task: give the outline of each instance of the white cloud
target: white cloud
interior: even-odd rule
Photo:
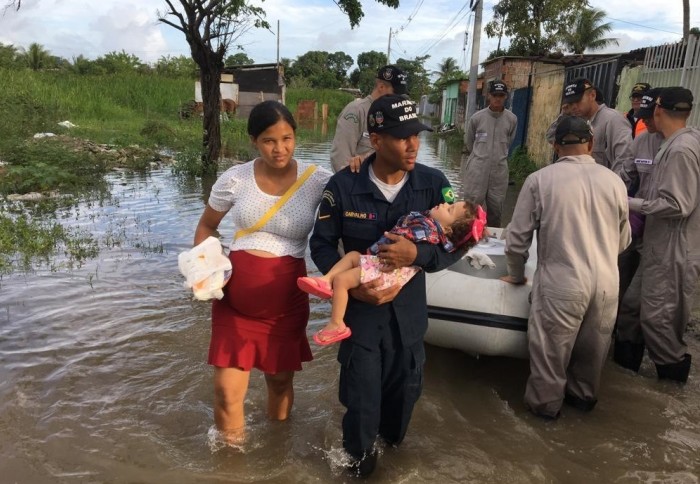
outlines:
[[[471,60],[471,37],[466,53],[464,49],[464,35],[472,16],[463,7],[464,1],[446,0],[425,0],[417,11],[418,0],[402,0],[400,9],[395,10],[371,0],[363,1],[365,15],[358,28],[350,29],[348,19],[331,0],[267,0],[258,4],[264,8],[274,33],[280,20],[280,56],[293,59],[309,50],[342,51],[355,58],[361,53],[372,50],[386,53],[389,31],[405,27],[392,38],[392,61],[399,57],[413,58],[419,55],[431,55],[425,66],[431,72],[445,57],[454,57],[466,71]],[[126,51],[146,61],[154,61],[164,55],[190,55],[182,33],[157,21],[156,11],[166,9],[164,0],[24,0],[20,12],[8,11],[0,19],[0,42],[25,47],[35,41],[54,54],[70,59],[82,54],[91,59],[112,51]],[[610,50],[618,52],[677,40],[679,36],[664,31],[681,33],[682,27],[682,3],[678,0],[645,0],[642,9],[640,3],[627,0],[590,0],[593,6],[605,10],[614,27],[611,37],[621,38],[620,46]],[[267,31],[252,31],[239,40],[247,54],[257,62],[275,62],[277,43],[275,35]],[[480,62],[496,47],[498,39],[488,39],[482,31],[481,39]],[[484,4],[483,25],[491,19],[494,0]],[[692,8],[691,13],[691,26],[700,26],[700,9]],[[414,17],[409,23],[409,16],[414,13]]]

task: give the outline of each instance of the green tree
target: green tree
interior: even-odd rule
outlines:
[[[438,70],[432,72],[432,74],[438,76],[429,94],[431,103],[437,104],[442,98],[442,92],[450,81],[464,79],[468,79],[468,75],[459,69],[456,58],[448,57],[438,64]]]
[[[113,51],[97,58],[94,62],[100,71],[109,74],[121,73],[140,70],[144,65],[142,61],[136,56],[128,53],[123,50],[120,52]]]
[[[35,71],[45,68],[49,62],[50,56],[49,52],[41,45],[37,43],[31,43],[29,48],[23,56],[26,64],[29,68]]]
[[[427,60],[430,56],[426,55],[417,57],[412,60],[400,58],[396,61],[396,66],[405,71],[408,75],[408,92],[410,97],[414,100],[419,100],[423,94],[429,94],[431,90],[431,84],[429,75],[424,65]]]
[[[295,79],[302,78],[307,79],[310,84],[313,88],[327,88],[332,89],[342,87],[347,81],[347,69],[351,66],[353,62],[352,58],[343,52],[330,53],[323,51],[309,51],[297,58],[286,71],[286,77],[291,81]]]
[[[225,59],[225,65],[229,66],[250,65],[254,64],[254,60],[249,57],[245,52],[237,52],[236,54],[230,55]]]
[[[576,54],[582,54],[587,50],[598,50],[603,49],[611,45],[619,45],[618,39],[605,37],[612,29],[612,24],[603,22],[607,14],[604,11],[593,8],[585,8],[577,18],[572,29],[566,35],[563,43],[566,49]]]
[[[0,68],[16,69],[19,68],[22,62],[21,59],[22,53],[13,45],[9,44],[7,45],[0,43]]]
[[[181,77],[194,78],[197,74],[197,67],[194,61],[191,57],[181,55],[176,57],[168,56],[163,56],[155,63],[155,71],[159,74],[171,77]]]
[[[574,23],[575,19],[588,4],[588,0],[500,0],[493,6],[494,14],[493,18],[485,27],[485,31],[489,39],[504,34],[512,39],[508,51],[510,55],[545,55],[554,50],[563,39],[565,29]]]
[[[357,87],[365,95],[369,94],[373,89],[378,70],[383,66],[387,64],[387,59],[386,54],[376,51],[369,51],[358,54],[357,61],[358,68],[354,69],[350,75],[350,81],[351,85]]]
[[[233,42],[252,28],[269,28],[269,24],[264,20],[265,13],[263,9],[252,5],[246,0],[165,0],[169,10],[158,15],[160,21],[182,32],[189,45],[192,57],[199,68],[203,105],[203,132],[202,141],[203,147],[202,160],[204,172],[213,173],[221,151],[220,103],[221,96],[220,87],[220,80],[226,54]]]

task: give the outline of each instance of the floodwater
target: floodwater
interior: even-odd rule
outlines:
[[[167,167],[144,176],[117,172],[109,177],[114,199],[102,204],[82,205],[62,215],[62,223],[88,230],[110,247],[79,269],[16,274],[0,280],[0,477],[2,483],[222,483],[265,483],[352,482],[340,467],[343,461],[340,426],[343,410],[337,399],[337,347],[313,348],[315,360],[296,376],[296,400],[292,418],[286,422],[268,422],[265,417],[265,392],[262,374],[253,372],[246,402],[250,439],[243,450],[221,447],[212,436],[212,371],[205,362],[209,335],[209,303],[194,301],[183,287],[177,264],[178,253],[189,248],[204,198],[201,182],[177,180]],[[529,367],[526,360],[478,357],[428,345],[424,390],[402,447],[382,449],[378,468],[370,481],[381,483],[467,482],[478,483],[698,483],[700,472],[700,370],[695,362],[687,386],[657,381],[652,364],[646,359],[639,376],[607,363],[598,406],[590,415],[565,407],[561,420],[546,423],[528,414],[521,402]],[[440,168],[457,184],[458,153],[451,152],[437,139],[425,137],[418,160]],[[328,141],[299,147],[297,156],[327,166]],[[329,313],[329,304],[313,298],[308,335],[320,328]],[[691,352],[700,359],[700,340],[696,332],[687,335]],[[222,236],[232,236],[223,226]]]

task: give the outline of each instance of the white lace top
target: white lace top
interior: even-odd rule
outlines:
[[[231,242],[230,250],[244,250],[253,249],[266,251],[281,256],[289,255],[298,258],[304,257],[308,236],[313,227],[316,210],[320,202],[322,193],[332,173],[327,169],[317,166],[316,170],[281,208],[273,216],[261,229]],[[234,236],[238,230],[253,226],[280,197],[267,194],[260,190],[254,178],[254,162],[250,161],[230,168],[219,177],[212,188],[208,202],[209,206],[219,212],[232,212]],[[297,161],[297,178],[308,168],[309,164]]]

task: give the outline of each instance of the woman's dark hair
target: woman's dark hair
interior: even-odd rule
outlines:
[[[286,106],[279,102],[270,100],[271,101],[264,101],[254,106],[249,115],[247,126],[247,131],[250,136],[256,138],[267,129],[281,120],[286,121],[296,132],[296,122],[293,116]]]

